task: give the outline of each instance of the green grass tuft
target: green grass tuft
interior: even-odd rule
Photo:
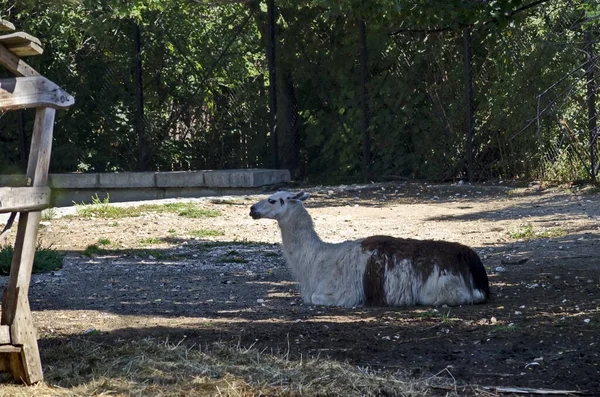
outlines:
[[[158,244],[163,242],[162,240],[158,238],[154,238],[150,237],[151,238],[148,238],[140,240],[140,244],[142,245],[153,244]]]
[[[542,238],[553,238],[565,236],[567,233],[565,230],[560,228],[550,229],[539,232],[534,231],[533,226],[530,224],[520,226],[517,230],[513,232],[509,232],[510,237],[514,239],[531,240]]]
[[[196,208],[188,208],[179,212],[179,216],[190,218],[218,217],[222,214],[219,211],[215,210],[211,210]]]
[[[101,249],[98,245],[94,244],[87,246],[86,248],[83,252],[83,254],[89,257],[96,255],[99,253],[100,253]]]
[[[62,268],[64,254],[58,251],[47,249],[37,249],[35,253],[32,273],[44,273]],[[9,275],[14,250],[12,246],[6,246],[4,247],[0,247],[0,275]]]

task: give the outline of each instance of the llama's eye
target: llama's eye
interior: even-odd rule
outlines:
[[[268,202],[271,204],[275,204],[276,202],[276,200],[272,199],[268,199]]]

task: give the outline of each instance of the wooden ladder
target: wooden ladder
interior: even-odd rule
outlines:
[[[8,282],[2,296],[0,335],[0,372],[11,372],[14,378],[30,385],[43,380],[43,375],[36,334],[29,305],[28,294],[41,214],[41,210],[49,206],[50,190],[47,186],[48,171],[53,135],[53,126],[56,109],[66,109],[74,104],[74,98],[52,82],[41,75],[19,57],[42,54],[41,43],[37,38],[22,32],[0,35],[0,64],[17,77],[0,80],[0,112],[29,108],[36,108],[36,112],[24,187],[0,187],[0,213],[12,212],[8,227],[18,211],[19,220]],[[9,22],[0,19],[0,31],[15,31],[15,26]]]

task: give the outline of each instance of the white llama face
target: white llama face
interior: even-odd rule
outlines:
[[[266,218],[271,219],[278,219],[286,212],[289,207],[307,199],[309,194],[302,192],[298,193],[294,193],[283,191],[275,193],[266,199],[260,201],[252,206],[250,212],[250,216],[254,219]]]

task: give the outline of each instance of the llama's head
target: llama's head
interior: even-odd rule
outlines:
[[[301,202],[309,198],[309,194],[304,192],[294,193],[283,191],[275,193],[266,199],[264,199],[253,205],[250,210],[250,216],[254,219],[266,218],[271,219],[279,219],[288,211],[292,208],[298,205],[302,205]]]

